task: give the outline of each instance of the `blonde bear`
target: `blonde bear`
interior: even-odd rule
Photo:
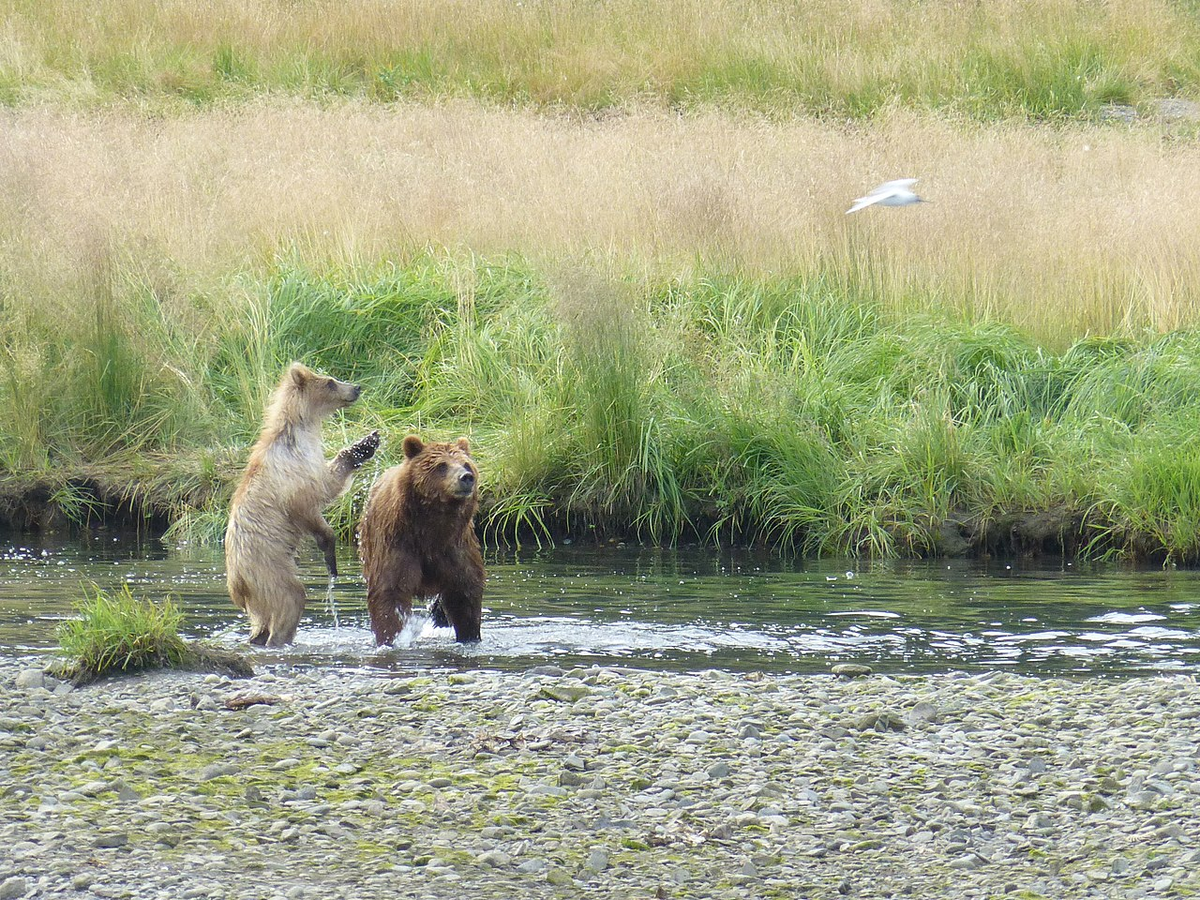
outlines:
[[[376,431],[326,461],[321,436],[323,419],[358,400],[362,388],[318,373],[299,363],[292,363],[287,370],[266,407],[263,427],[232,500],[225,542],[227,581],[231,600],[250,617],[250,643],[277,648],[293,642],[305,604],[305,590],[297,569],[296,554],[303,537],[313,535],[331,575],[337,575],[334,534],[321,511],[349,488],[357,468],[373,456],[380,442]]]

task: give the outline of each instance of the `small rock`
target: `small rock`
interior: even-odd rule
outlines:
[[[39,688],[45,688],[45,676],[43,671],[39,669],[31,668],[20,671],[17,675],[15,681],[15,685],[18,689],[27,690]]]
[[[551,699],[560,702],[574,703],[591,693],[587,687],[580,685],[545,685],[539,690],[538,697]]]
[[[851,663],[835,664],[831,669],[832,674],[846,678],[866,676],[873,674],[873,669],[869,666],[863,664]]]
[[[573,879],[564,869],[551,867],[546,874],[545,879],[549,884],[557,886],[567,886],[573,884]]]
[[[907,710],[904,716],[905,720],[910,724],[935,723],[939,722],[939,714],[937,709],[933,703],[924,700],[918,702],[914,706]]]
[[[15,900],[24,896],[28,891],[28,885],[24,878],[14,876],[7,879],[0,885],[0,900]]]
[[[512,859],[510,855],[500,850],[488,850],[475,858],[480,864],[494,868],[500,868],[509,866]]]
[[[537,858],[533,858],[524,861],[516,867],[516,871],[522,874],[531,875],[540,874],[547,871],[549,864],[542,859]]]
[[[730,773],[730,767],[724,762],[718,762],[709,767],[706,771],[707,776],[713,780],[727,778]]]
[[[100,849],[113,849],[123,847],[128,843],[129,839],[127,834],[123,832],[111,832],[100,834],[93,842],[93,846]]]
[[[594,849],[589,855],[586,864],[586,868],[593,872],[600,872],[606,869],[609,864],[609,858],[607,853],[599,849]]]
[[[1133,124],[1138,118],[1136,109],[1132,106],[1124,104],[1113,104],[1108,104],[1101,108],[1100,113],[1100,117],[1102,121],[1110,121],[1120,122],[1126,124]]]
[[[1154,101],[1154,104],[1158,118],[1166,122],[1185,121],[1200,121],[1200,103],[1178,98],[1168,98]]]
[[[873,730],[881,732],[892,731],[903,731],[906,727],[904,720],[900,715],[890,710],[881,710],[863,715],[854,720],[854,727],[860,731],[869,731]]]

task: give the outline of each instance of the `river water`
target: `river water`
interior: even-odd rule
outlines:
[[[862,662],[881,672],[906,673],[1002,668],[1033,674],[1128,674],[1200,672],[1200,571],[1061,562],[793,560],[763,552],[573,546],[538,552],[491,551],[482,643],[472,646],[455,645],[451,630],[433,629],[424,617],[415,619],[394,648],[375,649],[367,621],[360,567],[349,548],[341,554],[341,575],[332,589],[315,550],[302,552],[301,567],[311,598],[295,646],[283,651],[257,651],[259,658],[311,665],[407,670],[461,668],[521,669],[538,665],[612,664],[678,670],[709,669],[822,672],[839,662]],[[173,596],[185,613],[185,634],[232,646],[244,646],[247,625],[226,594],[220,549],[169,548],[157,541],[102,534],[72,541],[24,536],[0,538],[0,655],[43,653],[56,646],[55,629],[92,584],[111,590],[128,583],[138,597]]]

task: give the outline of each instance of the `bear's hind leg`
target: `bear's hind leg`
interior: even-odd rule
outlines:
[[[439,599],[440,608],[449,622],[454,628],[457,642],[464,643],[481,641],[482,593],[455,589],[445,591]]]
[[[286,591],[280,601],[281,606],[271,618],[270,633],[265,645],[274,648],[282,647],[293,643],[305,605],[305,590],[303,584],[293,575],[286,586]]]

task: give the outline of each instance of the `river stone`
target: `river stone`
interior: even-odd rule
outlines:
[[[498,868],[506,867],[510,864],[512,859],[510,855],[500,850],[489,850],[476,857],[477,861],[481,864],[489,867]]]
[[[904,720],[900,715],[891,710],[880,710],[857,717],[854,721],[854,727],[860,731],[868,731],[873,730],[883,732],[890,731],[903,731],[906,727]]]
[[[873,669],[869,666],[863,664],[851,663],[835,664],[831,669],[832,674],[837,676],[849,678],[854,677],[867,676],[873,674]]]
[[[706,771],[707,776],[712,779],[722,779],[728,777],[730,773],[730,767],[724,762],[717,762],[708,768]]]
[[[542,686],[537,696],[554,700],[560,702],[567,702],[574,703],[587,696],[590,692],[586,686],[580,685],[556,685]]]
[[[14,876],[6,879],[0,886],[0,900],[15,900],[24,896],[28,891],[28,885],[24,878]]]
[[[568,754],[563,761],[564,767],[575,771],[581,771],[587,768],[586,764],[583,759],[574,754]]]
[[[45,688],[46,685],[44,672],[41,669],[29,668],[21,671],[17,674],[15,681],[15,685],[18,689],[27,690],[39,688]]]
[[[586,864],[586,868],[591,871],[598,873],[606,869],[609,864],[609,858],[607,853],[599,849],[594,849],[589,854]]]

